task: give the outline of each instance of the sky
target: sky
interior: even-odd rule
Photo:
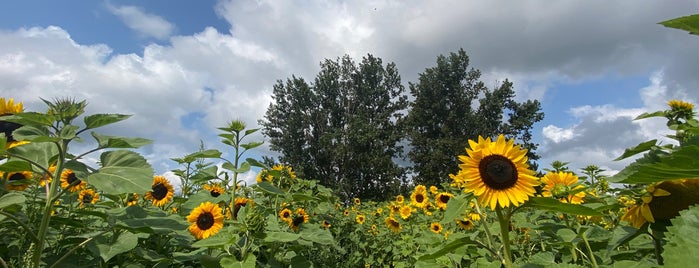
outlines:
[[[27,111],[46,111],[42,100],[69,97],[88,100],[87,113],[116,113],[133,115],[130,119],[97,130],[103,134],[153,139],[153,143],[139,150],[149,161],[157,174],[165,174],[177,185],[176,179],[168,171],[179,167],[170,159],[198,151],[201,140],[206,148],[219,149],[230,160],[232,149],[220,143],[218,128],[235,119],[243,120],[251,128],[257,127],[271,101],[272,85],[293,75],[313,81],[323,59],[335,59],[347,54],[357,61],[368,54],[396,64],[405,86],[427,68],[435,66],[436,58],[464,48],[470,58],[470,66],[482,72],[482,81],[491,89],[507,78],[513,82],[518,102],[534,98],[541,102],[545,118],[533,127],[534,141],[539,144],[539,167],[546,168],[554,160],[568,162],[573,172],[592,164],[607,170],[606,175],[619,171],[632,160],[614,161],[627,147],[668,134],[663,119],[632,120],[640,113],[666,109],[668,100],[679,99],[695,103],[699,100],[699,37],[680,30],[663,27],[658,22],[699,12],[699,2],[650,0],[588,1],[499,1],[446,0],[266,1],[183,0],[109,1],[78,0],[69,2],[28,0],[4,2],[0,11],[0,96],[22,101]],[[275,156],[266,145],[246,153],[245,157]],[[82,152],[95,147],[87,137],[85,142],[76,144],[72,150]],[[249,142],[265,139],[259,132],[249,137]],[[254,170],[243,177],[250,182],[254,181]],[[95,161],[100,155],[90,155],[87,161]]]

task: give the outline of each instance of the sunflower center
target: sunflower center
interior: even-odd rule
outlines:
[[[210,193],[212,197],[218,197],[220,194],[221,193],[216,190],[211,190]]]
[[[81,181],[76,177],[75,173],[71,173],[73,172],[69,173],[66,179],[67,183],[72,185],[73,184],[79,184]]]
[[[479,165],[479,171],[484,183],[489,187],[498,190],[507,189],[515,185],[518,179],[518,175],[516,167],[512,161],[506,157],[501,155],[489,155],[482,159]]]
[[[450,196],[446,195],[441,195],[439,199],[439,201],[442,203],[446,203],[444,204],[448,203],[448,202],[450,198]]]
[[[560,198],[567,197],[570,190],[568,186],[564,184],[556,184],[551,191],[553,197]]]
[[[0,132],[5,133],[6,138],[8,143],[10,142],[14,142],[15,140],[12,135],[12,132],[22,126],[23,125],[11,122],[4,121],[0,121]],[[4,115],[0,115],[1,116],[8,115],[12,115],[10,114],[2,114]]]
[[[422,203],[424,200],[424,196],[421,194],[417,194],[415,197],[416,202],[418,203]]]
[[[83,203],[89,203],[91,202],[93,198],[91,194],[86,194],[84,195],[83,196],[83,200],[82,198]]]
[[[209,212],[203,212],[197,217],[197,221],[196,223],[198,228],[202,230],[207,230],[213,226],[214,222],[214,216]]]
[[[25,176],[23,174],[19,173],[15,173],[11,175],[8,179],[8,181],[17,181],[25,179]]]
[[[155,184],[157,185],[152,186],[152,195],[156,200],[160,200],[166,197],[168,192],[168,191],[167,187],[164,184],[160,183]]]

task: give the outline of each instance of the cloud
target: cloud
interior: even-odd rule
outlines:
[[[108,10],[112,13],[120,18],[128,27],[137,32],[144,37],[151,37],[162,40],[167,39],[171,35],[175,28],[175,26],[171,23],[159,16],[147,13],[141,7],[131,6],[114,6],[110,4],[107,4]]]

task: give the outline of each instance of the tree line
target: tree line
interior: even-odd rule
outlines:
[[[436,185],[449,181],[449,175],[458,172],[457,156],[464,153],[470,139],[475,140],[480,135],[485,137],[504,134],[509,138],[514,138],[527,149],[530,162],[536,169],[534,161],[540,157],[535,153],[538,145],[532,141],[532,125],[543,119],[544,115],[537,100],[516,101],[512,82],[505,80],[490,90],[480,79],[481,71],[469,67],[469,56],[461,49],[446,56],[437,56],[436,65],[419,74],[417,82],[409,82],[406,91],[395,63],[384,64],[381,59],[369,54],[358,63],[347,55],[336,59],[325,59],[320,65],[320,71],[312,82],[297,76],[277,81],[273,87],[273,100],[260,124],[272,150],[280,153],[278,161],[293,166],[300,176],[315,180],[332,189],[345,200],[357,197],[362,199],[381,200],[400,193],[415,184]]]

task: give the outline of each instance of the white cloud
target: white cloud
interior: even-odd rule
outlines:
[[[548,125],[542,129],[544,138],[551,140],[555,143],[559,143],[565,141],[571,140],[575,137],[575,133],[573,128],[569,128],[565,129],[557,127],[553,125]]]
[[[171,23],[159,16],[147,13],[141,8],[134,6],[113,6],[108,4],[107,6],[110,12],[117,16],[130,28],[145,37],[152,37],[163,40],[168,38],[174,30],[175,26]]]

